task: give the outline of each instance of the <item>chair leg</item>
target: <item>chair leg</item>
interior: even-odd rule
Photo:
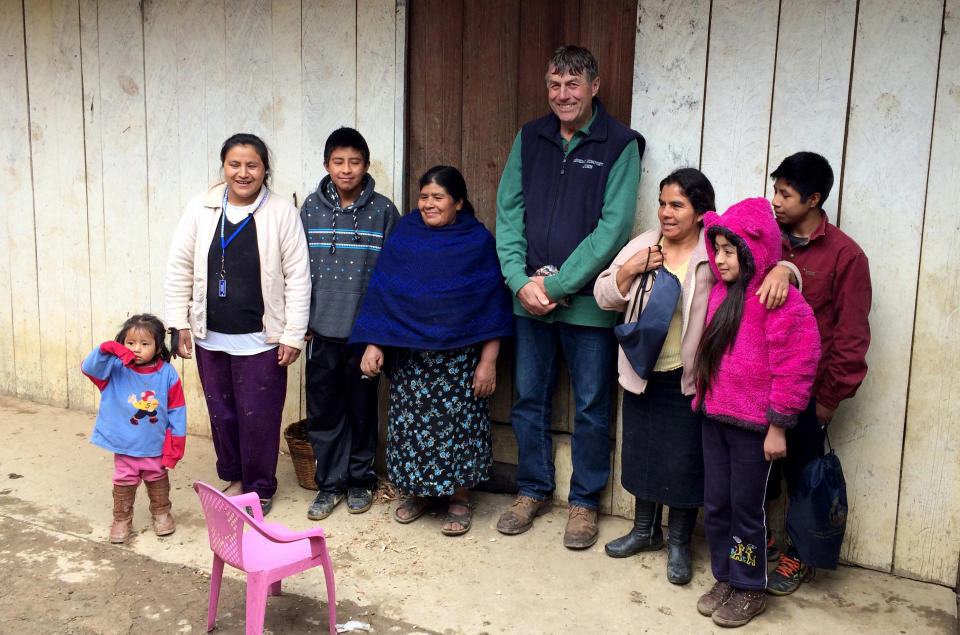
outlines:
[[[246,622],[245,631],[246,635],[262,635],[264,621],[268,587],[264,583],[263,579],[258,574],[248,574],[247,580],[246,603]]]
[[[321,562],[324,573],[328,599],[329,628],[331,635],[337,635],[336,622],[336,609],[335,588],[333,567],[328,553],[325,548],[321,557]]]
[[[212,631],[215,626],[216,616],[224,566],[224,562],[216,555],[214,555],[210,581],[210,589],[208,610],[207,623],[207,632]]]
[[[282,580],[278,580],[269,585],[268,592],[268,596],[277,596],[281,595],[281,584]]]

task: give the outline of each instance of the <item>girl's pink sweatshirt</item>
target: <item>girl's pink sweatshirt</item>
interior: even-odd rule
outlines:
[[[778,309],[768,310],[755,294],[766,273],[775,265],[781,254],[781,234],[768,200],[754,197],[733,205],[721,216],[709,211],[703,219],[708,236],[707,247],[710,265],[718,279],[710,294],[707,316],[708,326],[728,291],[716,268],[712,238],[720,227],[733,233],[734,242],[744,243],[751,257],[740,263],[741,272],[752,270],[753,274],[747,287],[742,321],[734,344],[725,354],[705,396],[698,390],[693,403],[693,409],[703,411],[711,418],[747,429],[762,432],[771,424],[786,428],[796,425],[797,417],[808,405],[820,355],[819,331],[812,311],[796,288],[790,287],[786,302]]]

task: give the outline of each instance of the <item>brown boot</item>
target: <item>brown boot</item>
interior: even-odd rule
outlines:
[[[169,512],[171,505],[169,494],[170,489],[168,476],[166,475],[159,480],[145,482],[150,500],[150,509],[153,519],[154,532],[158,536],[163,536],[171,534],[175,531],[175,525],[173,517]]]
[[[113,488],[114,508],[113,513],[114,519],[110,530],[109,537],[110,543],[123,543],[131,533],[134,501],[138,485],[120,485],[114,484]]]
[[[496,526],[500,533],[508,535],[515,535],[527,531],[532,525],[535,518],[549,511],[552,503],[551,499],[540,500],[520,495],[515,501],[510,508],[501,515]]]
[[[596,543],[598,537],[597,516],[598,511],[575,505],[570,505],[568,519],[563,539],[564,546],[570,549],[585,549]]]
[[[766,607],[766,595],[764,590],[746,590],[733,588],[728,600],[716,609],[712,616],[714,623],[723,627],[738,627],[744,625],[763,612]]]

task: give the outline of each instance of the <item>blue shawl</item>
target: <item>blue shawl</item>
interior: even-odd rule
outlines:
[[[447,350],[513,334],[512,301],[503,279],[492,235],[471,213],[460,212],[453,223],[445,227],[433,228],[424,224],[418,209],[400,218],[385,244],[374,269],[351,336],[349,341],[420,350]]]

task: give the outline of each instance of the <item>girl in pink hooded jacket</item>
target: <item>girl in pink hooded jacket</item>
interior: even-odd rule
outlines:
[[[796,424],[797,415],[807,407],[820,355],[819,333],[814,315],[797,290],[791,287],[786,302],[774,311],[751,299],[766,273],[775,265],[781,253],[781,235],[768,200],[756,197],[736,204],[721,216],[709,211],[704,217],[708,255],[718,280],[711,292],[707,312],[707,329],[698,350],[694,368],[696,390],[693,408],[704,413],[702,432],[705,472],[705,531],[710,549],[712,571],[717,582],[698,602],[698,610],[722,626],[741,626],[765,609],[766,567],[766,520],[764,510],[765,489],[771,460],[787,455],[784,430]]]

